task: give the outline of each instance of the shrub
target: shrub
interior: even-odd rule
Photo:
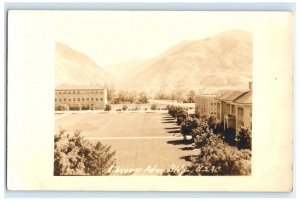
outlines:
[[[225,143],[221,139],[214,135],[210,137],[210,138],[208,143],[200,148],[200,155],[192,159],[192,165],[187,168],[186,175],[251,175],[251,150],[239,150],[235,147],[230,146]]]
[[[147,111],[147,108],[143,109],[146,111]]]
[[[125,111],[129,108],[128,107],[127,105],[123,105],[122,110]]]
[[[172,105],[169,105],[167,106],[168,112],[174,119],[176,116],[176,115],[178,108]]]
[[[198,148],[199,148],[207,144],[211,141],[211,137],[214,135],[212,131],[208,129],[204,130],[200,128],[198,128],[193,130],[193,140],[195,144],[195,147]]]
[[[69,110],[80,110],[80,108],[77,104],[76,106],[71,106],[70,105]]]
[[[113,157],[114,157],[116,151],[111,151],[111,147],[107,145],[104,145],[100,142],[93,144],[84,139],[80,135],[80,131],[75,131],[74,135],[66,134],[64,130],[59,133],[55,135],[54,143],[55,143],[54,147],[55,151],[54,156],[54,175],[58,176],[59,175],[108,175],[111,173],[107,171],[112,167],[115,167],[116,161]]]
[[[110,111],[112,108],[110,104],[106,104],[105,111]]]
[[[234,146],[236,145],[236,138],[235,129],[233,128],[227,128],[223,134],[223,138],[225,141],[226,142],[231,145]]]
[[[216,119],[215,117],[211,116],[210,116],[208,120],[208,126],[209,124],[210,128],[215,129],[217,124]]]
[[[62,111],[68,111],[69,110],[69,106],[66,104],[60,104],[62,105],[58,105],[55,109],[55,110]]]
[[[155,103],[151,105],[151,110],[157,110],[158,109],[158,105]]]
[[[187,111],[183,110],[185,109],[180,109],[178,110],[177,111],[176,115],[177,121],[177,125],[181,125],[182,122],[187,119],[189,115],[188,115]]]
[[[181,124],[181,132],[185,139],[186,139],[186,136],[192,134],[193,130],[197,128],[200,125],[199,120],[191,117],[188,117],[188,118],[184,120]]]
[[[251,151],[252,147],[252,134],[250,130],[249,129],[241,128],[239,132],[236,137],[236,146],[240,149],[250,149]]]
[[[88,105],[83,105],[81,108],[81,110],[89,110],[90,109]]]

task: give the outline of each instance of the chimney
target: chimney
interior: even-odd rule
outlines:
[[[252,91],[252,82],[249,82],[249,91]]]

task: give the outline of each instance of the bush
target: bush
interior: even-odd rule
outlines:
[[[234,146],[236,145],[236,138],[235,129],[231,128],[227,128],[223,134],[223,138],[225,141],[226,142],[231,145]]]
[[[128,107],[127,105],[123,105],[122,110],[125,111],[129,108]]]
[[[81,108],[81,110],[89,110],[90,109],[88,105],[83,105]]]
[[[184,120],[181,124],[181,132],[185,139],[186,139],[186,136],[192,134],[193,130],[197,128],[200,125],[199,120],[191,117],[188,117],[188,118]]]
[[[177,111],[176,115],[177,121],[177,125],[181,125],[181,123],[187,119],[189,115],[188,115],[187,111],[183,110],[185,109],[180,109],[178,110]]]
[[[158,105],[155,103],[151,105],[151,110],[157,110],[158,109]]]
[[[211,129],[215,129],[217,124],[216,118],[212,116],[210,116],[208,120],[208,125],[209,125]]]
[[[236,137],[236,146],[240,149],[250,149],[251,151],[252,147],[252,134],[250,130],[243,128],[242,127]]]
[[[78,110],[76,111],[80,110],[80,108],[77,104],[76,106],[71,106],[70,105],[69,110]]]
[[[112,108],[110,104],[106,104],[105,111],[110,111]]]
[[[64,130],[59,133],[55,135],[54,144],[55,142],[54,149],[55,150],[54,157],[54,176],[65,175],[107,175],[112,174],[108,170],[113,167],[114,169],[116,160],[114,159],[115,151],[111,152],[111,147],[107,145],[103,145],[100,141],[93,144],[82,138],[79,131],[75,131],[74,135],[66,134]]]
[[[230,146],[225,143],[219,138],[216,136],[212,136],[209,143],[200,148],[200,155],[193,159],[192,160],[192,165],[188,167],[186,174],[189,175],[251,175],[251,150],[239,150],[235,147]]]
[[[169,105],[167,106],[168,112],[174,119],[176,116],[176,115],[178,108],[172,105]]]
[[[68,111],[69,110],[69,106],[66,104],[60,104],[62,105],[58,105],[55,109],[55,110],[62,111]]]

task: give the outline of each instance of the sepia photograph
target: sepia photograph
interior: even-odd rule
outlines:
[[[251,175],[252,121],[252,83],[253,47],[252,31],[240,24],[233,26],[222,26],[218,23],[203,26],[203,19],[195,12],[188,13],[172,12],[111,12],[100,11],[89,13],[64,12],[64,19],[57,24],[55,47],[55,101],[54,170],[54,176],[82,175],[143,176],[222,176]]]
[[[219,192],[291,192],[293,188],[293,82],[294,43],[293,12],[251,11],[169,11],[121,10],[9,10],[8,15],[7,50],[8,78],[7,109],[7,190],[76,191],[163,191],[179,192],[188,191]]]

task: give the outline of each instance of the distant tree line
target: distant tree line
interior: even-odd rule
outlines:
[[[175,90],[170,93],[160,92],[156,93],[154,97],[155,99],[164,100],[172,100],[185,103],[194,103],[195,101],[196,92],[193,90],[186,91],[180,90]]]
[[[149,99],[148,95],[143,91],[139,92],[135,91],[123,90],[118,90],[118,91],[113,87],[115,86],[109,86],[107,90],[107,97],[110,104],[141,104],[148,103],[148,99]]]

